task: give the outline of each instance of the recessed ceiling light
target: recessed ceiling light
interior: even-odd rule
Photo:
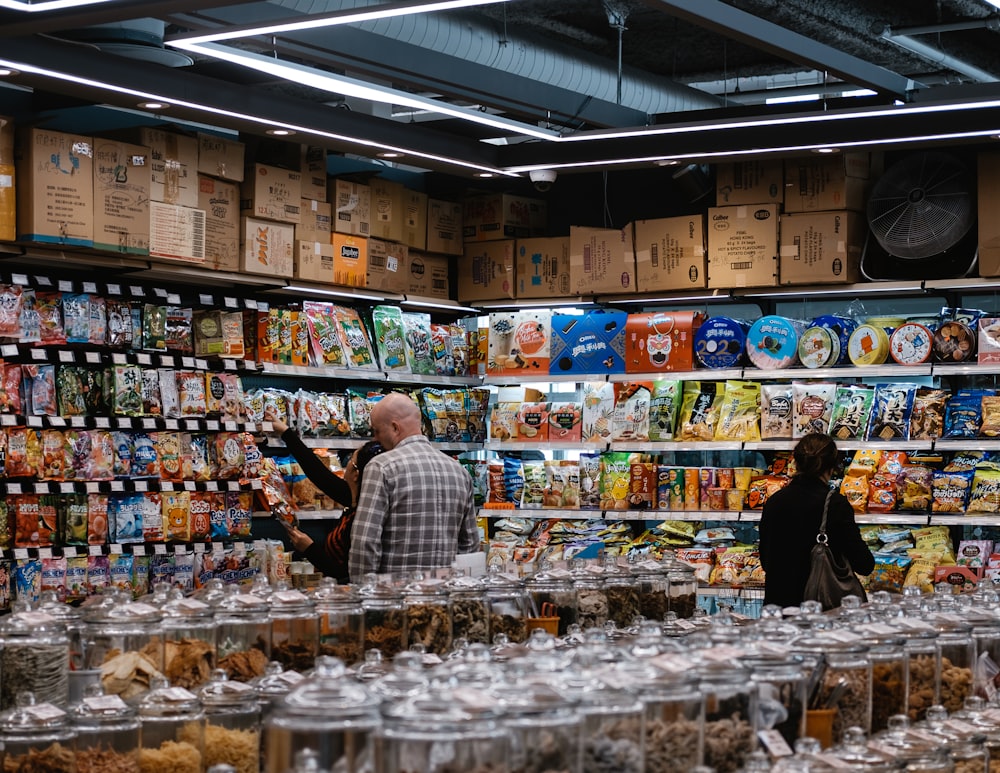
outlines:
[[[137,103],[139,108],[149,110],[159,110],[169,108],[170,104],[163,102],[149,101]]]
[[[385,159],[393,159],[400,158],[404,156],[404,154],[400,152],[387,151],[376,153],[377,157]]]
[[[295,131],[289,129],[275,128],[266,130],[266,134],[274,136],[290,136],[295,134]]]

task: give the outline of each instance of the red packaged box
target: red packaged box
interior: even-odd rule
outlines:
[[[702,311],[678,312],[629,313],[626,324],[625,347],[625,373],[654,373],[664,371],[687,371],[693,369],[693,344],[694,334],[707,317]]]

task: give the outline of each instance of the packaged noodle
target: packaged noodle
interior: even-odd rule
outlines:
[[[760,440],[759,412],[760,394],[760,384],[756,382],[734,381],[726,381],[724,394],[715,431],[714,440],[719,441],[733,440],[738,441],[755,442]]]

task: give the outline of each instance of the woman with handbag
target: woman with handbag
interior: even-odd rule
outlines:
[[[867,576],[874,568],[874,558],[862,538],[854,517],[854,512],[846,497],[830,488],[830,480],[839,468],[841,460],[835,441],[827,434],[810,434],[800,440],[794,448],[795,475],[787,486],[770,496],[765,503],[759,527],[761,564],[765,572],[764,604],[776,604],[783,607],[797,606],[810,597],[821,600],[826,608],[839,605],[839,595],[853,580],[853,573]],[[837,582],[832,570],[839,560],[841,567],[840,587],[834,587]],[[814,553],[814,546],[825,544],[829,551],[822,549]],[[820,529],[825,517],[825,529]]]

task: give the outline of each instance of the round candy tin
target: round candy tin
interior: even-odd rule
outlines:
[[[797,356],[797,348],[801,324],[785,317],[774,315],[767,315],[754,322],[747,333],[746,349],[750,361],[759,369],[776,369],[787,368],[795,363]]]
[[[927,362],[931,354],[933,343],[933,335],[927,327],[917,322],[905,322],[894,330],[890,338],[890,356],[898,363],[904,365],[915,365]]]
[[[949,362],[954,363],[968,361],[974,356],[976,348],[976,336],[970,327],[964,323],[955,321],[942,322],[934,334],[933,351],[935,359],[941,362]]]
[[[840,347],[839,357],[835,363],[829,363],[833,365],[844,363],[848,357],[848,346],[850,337],[858,325],[853,319],[833,314],[819,315],[811,322],[811,326],[817,326],[826,328],[836,334],[839,339]]]
[[[741,362],[746,340],[744,326],[729,317],[717,316],[708,319],[699,327],[694,336],[693,344],[696,358],[704,367],[713,369],[737,367]]]
[[[883,327],[867,324],[859,325],[849,339],[848,352],[851,362],[859,366],[884,364],[889,356],[889,338]]]
[[[807,368],[821,368],[835,365],[840,355],[840,341],[838,336],[826,327],[814,326],[805,330],[800,338],[798,345],[798,354],[801,364]]]

